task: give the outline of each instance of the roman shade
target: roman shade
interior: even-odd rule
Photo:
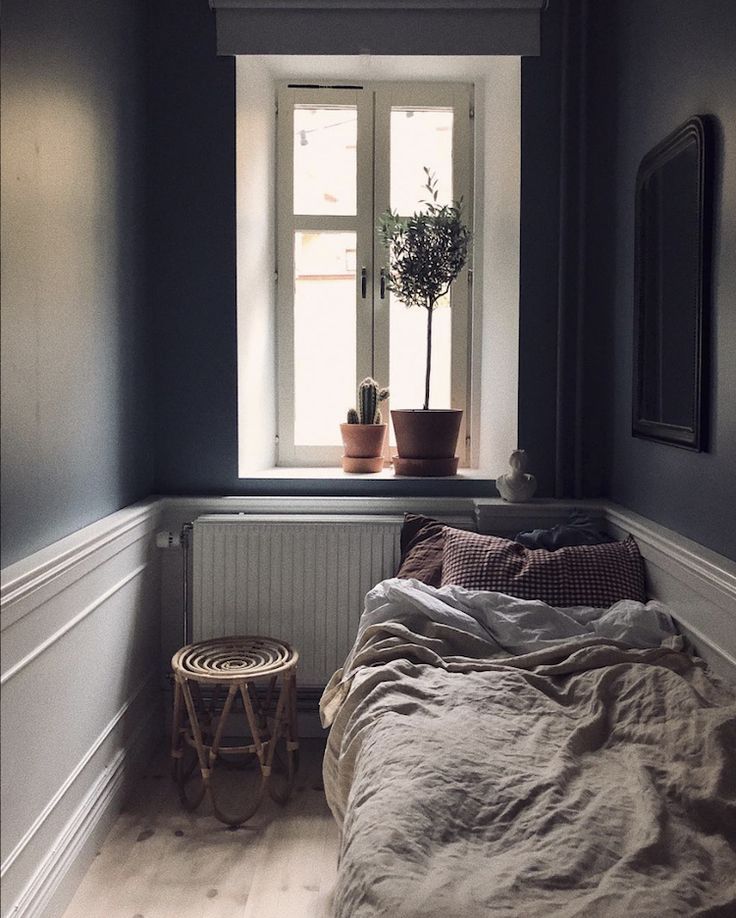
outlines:
[[[219,55],[257,54],[408,55],[538,55],[540,51],[540,14],[548,0],[386,0],[209,0],[216,15],[217,49]]]

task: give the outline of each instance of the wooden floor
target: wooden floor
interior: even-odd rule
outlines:
[[[302,740],[301,762],[292,799],[283,808],[268,800],[247,824],[233,831],[209,816],[204,803],[196,815],[183,811],[169,775],[167,755],[163,752],[140,781],[65,912],[64,918],[270,918],[329,918],[337,863],[338,837],[336,826],[324,798],[321,775],[322,740]],[[247,772],[225,772],[218,776],[228,784],[238,782],[233,794],[255,775]]]

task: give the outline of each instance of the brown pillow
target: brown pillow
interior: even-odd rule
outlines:
[[[434,519],[419,515],[405,514],[400,538],[401,560],[396,576],[402,578],[413,578],[432,586],[439,587],[442,576],[442,562],[445,530],[451,531],[448,527]]]
[[[496,537],[447,529],[445,535],[441,585],[455,584],[471,590],[494,591],[525,599],[538,599],[554,606],[589,606],[604,608],[624,598],[646,602],[643,562],[635,541],[631,536],[623,541],[597,545],[586,545],[561,548],[553,552],[543,549],[531,550],[515,542]]]

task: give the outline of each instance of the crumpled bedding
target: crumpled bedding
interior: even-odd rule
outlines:
[[[736,695],[683,652],[670,616],[660,604],[619,603],[607,610],[556,609],[494,593],[471,593],[452,586],[437,590],[413,580],[386,580],[368,594],[356,643],[343,668],[331,680],[320,703],[324,724],[332,723],[324,764],[326,797],[342,831],[341,858],[334,904],[336,918],[535,916],[736,916]]]

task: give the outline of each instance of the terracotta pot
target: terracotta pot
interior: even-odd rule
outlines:
[[[380,472],[384,465],[383,451],[387,427],[386,423],[368,425],[343,423],[340,427],[345,453],[342,459],[342,465],[345,472],[361,473]]]
[[[462,410],[454,409],[396,409],[391,412],[397,443],[398,457],[393,461],[396,474],[428,476],[454,475],[457,470],[458,460],[455,453],[462,416]]]

